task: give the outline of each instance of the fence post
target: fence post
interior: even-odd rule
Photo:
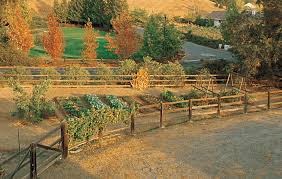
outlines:
[[[164,106],[162,102],[160,104],[160,128],[164,128],[163,122],[164,110]]]
[[[36,156],[36,144],[32,143],[30,147],[30,178],[32,179],[36,179],[37,177],[37,171]]]
[[[217,114],[219,118],[221,115],[221,97],[222,96],[218,95],[218,105]]]
[[[64,159],[68,157],[68,142],[67,127],[67,123],[65,122],[64,121],[61,125],[61,134],[62,150],[62,158]]]
[[[189,121],[193,120],[192,119],[192,99],[189,99]]]
[[[271,107],[271,103],[270,105],[271,101],[271,95],[270,90],[268,90],[268,94],[267,107],[268,111]]]
[[[135,131],[135,117],[132,113],[131,118],[131,133],[132,135]]]
[[[248,103],[247,96],[247,92],[245,92],[244,99],[244,113],[246,114],[248,110]]]

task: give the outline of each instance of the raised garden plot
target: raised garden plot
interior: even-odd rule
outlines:
[[[109,107],[101,101],[97,95],[91,94],[93,95],[87,94],[85,95],[84,96],[84,100],[88,103],[89,103],[90,106],[95,109],[101,109],[107,107]]]
[[[124,109],[128,108],[128,104],[117,98],[119,97],[112,95],[107,95],[106,98],[107,99],[109,103],[111,108],[118,109]]]

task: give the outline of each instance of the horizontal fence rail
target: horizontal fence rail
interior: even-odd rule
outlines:
[[[10,78],[13,78],[25,85],[39,84],[44,80],[49,79],[53,86],[64,87],[70,87],[69,85],[75,87],[79,86],[80,87],[103,86],[132,87],[132,82],[136,75],[62,75],[28,75],[6,74],[0,74],[0,85],[4,85],[4,86],[8,84]],[[197,82],[197,77],[202,75],[149,75],[149,87],[179,87],[187,85],[194,84]],[[211,75],[216,83],[223,83],[227,80],[225,75]],[[202,82],[209,82],[209,80],[202,80]]]

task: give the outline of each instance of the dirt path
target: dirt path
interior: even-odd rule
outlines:
[[[53,166],[44,173],[40,178],[197,178],[282,178],[282,110],[275,110],[267,112],[251,114],[237,117],[208,120],[199,122],[173,126],[160,130],[155,130],[144,134],[126,138],[113,145],[106,147],[95,149],[95,145],[88,145],[80,154],[73,154],[65,161]]]

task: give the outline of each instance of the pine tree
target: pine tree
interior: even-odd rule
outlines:
[[[139,50],[140,46],[140,38],[138,34],[137,33],[137,29],[134,27],[132,18],[131,17],[128,13],[123,13],[113,20],[112,23],[114,29],[116,33],[115,39],[111,39],[111,37],[107,35],[107,40],[109,41],[109,45],[108,48],[111,49],[115,49],[115,53],[120,56],[120,58],[124,59],[130,57]]]
[[[57,60],[63,56],[64,50],[64,39],[62,30],[60,28],[58,20],[54,13],[52,13],[48,15],[48,32],[43,34],[43,44],[44,48],[49,55],[55,60]]]
[[[93,26],[92,28],[92,23],[88,17],[88,20],[86,24],[85,25],[84,45],[84,51],[82,53],[82,57],[83,55],[84,59],[96,59],[97,57],[96,50],[99,46],[99,45],[96,41],[97,35],[94,31]]]
[[[8,17],[8,22],[9,24],[7,33],[9,40],[9,45],[14,48],[22,51],[26,53],[28,53],[30,49],[34,46],[33,37],[31,32],[29,28],[29,26],[27,22],[23,16],[21,9],[19,6],[16,6],[14,10],[14,15]]]
[[[72,22],[76,22],[78,23],[83,22],[84,12],[85,7],[85,3],[84,1],[86,0],[71,0],[68,4],[68,20]]]

